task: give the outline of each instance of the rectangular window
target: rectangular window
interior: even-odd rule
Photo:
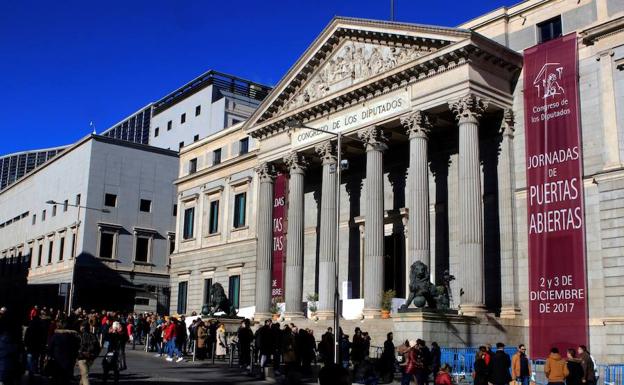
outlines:
[[[545,42],[562,36],[562,32],[561,15],[537,24],[538,40],[539,43],[543,43]]]
[[[185,314],[186,312],[187,302],[187,298],[188,282],[184,281],[185,282],[179,282],[178,287],[178,294],[177,313],[180,314]]]
[[[239,228],[245,226],[246,216],[246,193],[235,194],[234,211],[234,220],[233,224],[234,228]]]
[[[219,200],[215,200],[210,202],[209,223],[209,234],[214,234],[218,232],[219,214]]]
[[[182,114],[181,115],[180,120],[181,124],[184,124],[186,120],[186,114],[184,113]]]
[[[184,148],[184,141],[180,141],[182,142],[179,142],[179,148],[180,150],[183,146]]]
[[[35,225],[36,223],[36,214],[33,214],[32,219],[32,225]]]
[[[50,264],[52,263],[53,248],[54,244],[52,240],[51,240],[49,241],[48,242],[48,252],[47,263]]]
[[[151,212],[151,207],[152,201],[147,199],[140,199],[140,211],[143,212]]]
[[[213,282],[212,278],[208,278],[204,279],[204,298],[203,304],[209,304],[211,301],[211,295],[210,290]]]
[[[197,158],[194,158],[189,161],[189,174],[194,174],[197,170]]]
[[[63,210],[65,213],[68,209],[68,200],[66,200],[68,199],[64,200],[63,206]]]
[[[52,207],[52,215],[53,217],[56,216],[57,207],[58,206],[54,205]]]
[[[45,221],[46,217],[46,212],[45,208],[42,212],[42,221]]]
[[[65,241],[65,237],[61,237],[59,241],[59,261],[63,261],[64,259],[64,251]]]
[[[116,194],[106,193],[105,196],[105,200],[104,205],[110,207],[116,207],[117,203],[117,196]]]
[[[137,305],[145,306],[149,305],[149,298],[137,297],[135,297],[135,299],[134,304]]]
[[[239,155],[243,155],[248,153],[249,151],[249,138],[244,138],[240,140],[239,147]]]
[[[75,256],[76,240],[76,234],[74,233],[72,234],[72,238],[71,251],[70,258],[73,258]]]
[[[42,260],[43,246],[40,242],[38,249],[38,253],[37,266],[41,266],[42,264]]]
[[[183,235],[183,239],[189,239],[193,238],[194,232],[194,207],[192,208],[187,208],[184,212]]]
[[[213,165],[217,165],[221,163],[221,156],[222,152],[221,149],[217,149],[213,151]]]
[[[169,255],[173,254],[175,250],[175,236],[171,236],[169,239]]]
[[[100,232],[100,238],[99,257],[102,258],[112,259],[113,257],[114,242],[115,236],[113,233],[107,232]]]
[[[159,136],[159,127],[156,127],[154,132],[154,136],[157,137]]]
[[[194,142],[197,142],[199,139],[199,134],[195,134],[197,135],[194,135]]]
[[[150,238],[148,237],[140,236],[136,238],[135,257],[135,261],[140,262],[148,262],[149,254],[149,250]]]
[[[177,216],[177,204],[174,204],[173,207],[172,212],[172,216],[175,216],[173,217]]]
[[[172,128],[172,122],[171,120],[167,122],[167,131],[170,131]]]
[[[76,206],[80,205],[81,201],[81,194],[77,194],[75,200],[75,204]]]
[[[199,116],[201,113],[201,105],[197,105],[199,106],[196,106],[195,111],[195,116]]]
[[[240,292],[240,275],[229,276],[228,296],[234,308],[239,308]]]

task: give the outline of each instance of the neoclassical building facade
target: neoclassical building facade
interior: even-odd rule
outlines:
[[[578,36],[579,93],[582,140],[585,213],[588,332],[592,353],[603,361],[622,362],[624,328],[624,279],[621,193],[624,189],[623,101],[624,95],[624,4],[608,0],[531,0],[496,10],[456,28],[335,17],[285,75],[241,129],[258,143],[250,183],[254,186],[255,260],[241,268],[254,274],[246,283],[255,319],[269,318],[276,302],[284,302],[284,318],[305,320],[307,297],[318,293],[318,325],[330,325],[334,310],[335,267],[338,260],[341,315],[346,319],[375,323],[380,314],[383,292],[396,290],[395,308],[407,297],[410,265],[418,260],[429,266],[432,282],[440,282],[451,273],[451,307],[459,312],[451,318],[454,332],[439,319],[422,317],[406,323],[396,314],[378,328],[397,334],[466,345],[476,345],[501,339],[509,343],[528,342],[529,306],[527,199],[523,90],[523,50],[551,38],[575,32]],[[342,134],[342,147],[337,149],[335,134]],[[285,202],[285,211],[276,211],[277,202]],[[276,279],[275,269],[283,272],[283,280]],[[432,329],[422,327],[426,322],[439,325]],[[452,341],[445,336],[455,333],[459,338]],[[219,253],[206,256],[219,262]],[[338,184],[336,168],[341,167],[341,178]],[[337,165],[338,150],[344,162]],[[177,282],[172,269],[172,287]]]

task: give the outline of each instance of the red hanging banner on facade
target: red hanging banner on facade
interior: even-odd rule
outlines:
[[[286,231],[287,195],[287,186],[288,180],[285,174],[279,173],[276,178],[274,183],[273,206],[272,214],[273,218],[273,241],[272,264],[272,279],[271,288],[272,298],[276,298],[281,297],[282,302],[284,299],[284,277],[285,267]]]
[[[530,346],[532,357],[546,357],[551,347],[557,347],[561,350],[588,343],[588,324],[585,257],[585,245],[581,139],[578,112],[578,67],[576,34],[571,34],[524,50],[524,92],[528,227]]]

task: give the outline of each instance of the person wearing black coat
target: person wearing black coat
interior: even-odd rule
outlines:
[[[504,351],[505,344],[499,342],[496,344],[497,350],[491,359],[489,367],[489,382],[495,385],[508,385],[511,380],[512,380],[510,372],[511,364],[511,360],[509,356]]]
[[[251,331],[250,322],[247,318],[242,322],[238,332],[238,340],[240,356],[239,359],[239,363],[241,367],[246,368],[251,364],[251,343],[253,339],[253,332]]]
[[[484,351],[480,350],[477,353],[474,365],[474,369],[472,374],[474,382],[472,383],[475,385],[488,385],[488,366],[484,357],[488,354]]]
[[[50,340],[48,347],[48,373],[51,377],[51,384],[68,385],[73,377],[73,373],[80,347],[80,339],[79,335],[75,330],[67,329],[67,322],[62,320]]]
[[[566,385],[583,385],[584,372],[581,360],[576,357],[576,353],[575,349],[568,349],[567,354],[567,363],[566,363],[569,373],[569,374],[566,378]]]
[[[393,341],[393,333],[391,332],[387,334],[387,338],[384,343],[384,347],[380,362],[380,372],[381,377],[388,380],[392,380],[394,376],[394,371],[396,359],[396,352],[395,347]]]
[[[431,351],[432,371],[434,375],[438,373],[440,369],[441,365],[441,350],[437,342],[432,342],[431,347]]]

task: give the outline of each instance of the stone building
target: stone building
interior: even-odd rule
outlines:
[[[178,209],[175,252],[171,258],[171,312],[181,314],[201,311],[203,305],[209,302],[210,288],[213,283],[220,283],[241,315],[253,315],[255,283],[256,243],[256,224],[255,207],[257,184],[254,168],[257,164],[257,142],[242,131],[240,123],[181,149],[179,174],[176,181]]]
[[[578,35],[579,101],[582,138],[585,241],[589,341],[592,354],[604,363],[624,361],[624,259],[622,222],[624,91],[624,2],[611,0],[528,0],[513,6],[496,10],[454,28],[337,17],[330,22],[238,132],[232,127],[232,140],[247,134],[257,141],[252,156],[240,165],[209,167],[202,175],[185,176],[191,160],[203,161],[212,147],[202,142],[183,151],[179,187],[178,239],[184,231],[184,211],[196,207],[201,214],[192,217],[198,230],[178,242],[171,275],[174,292],[181,284],[194,311],[206,300],[202,282],[212,277],[227,287],[228,266],[242,271],[240,308],[252,305],[255,319],[269,317],[273,309],[276,265],[283,270],[284,317],[303,325],[307,295],[318,292],[318,327],[330,326],[334,307],[334,265],[338,259],[341,313],[347,328],[357,324],[375,331],[395,330],[395,338],[422,337],[448,346],[475,345],[503,340],[510,344],[529,341],[529,274],[523,71],[523,49],[573,32]],[[457,279],[451,282],[452,306],[460,314],[443,317],[424,313],[408,317],[394,313],[391,320],[378,321],[383,291],[396,290],[396,305],[406,298],[409,269],[414,260],[429,265],[432,281],[439,282],[447,270]],[[256,218],[250,223],[249,244],[229,248],[211,247],[206,233],[210,193],[232,198],[232,193],[225,193],[244,168]],[[286,218],[276,218],[275,208],[278,175],[288,176]],[[275,262],[276,219],[285,219],[285,265]],[[338,165],[335,136],[312,129],[340,132],[344,136],[341,154],[348,164]],[[336,167],[344,168],[336,195]],[[218,241],[226,245],[223,233]],[[335,233],[338,202],[338,229]]]

